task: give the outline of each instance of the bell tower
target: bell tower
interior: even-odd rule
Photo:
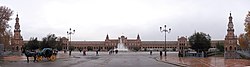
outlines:
[[[224,54],[224,58],[236,58],[237,56],[236,52],[237,48],[236,49],[237,45],[237,37],[234,33],[234,30],[233,25],[234,27],[232,20],[233,19],[231,15],[231,14],[230,12],[228,27],[227,31],[227,35],[225,36],[224,49],[225,50]]]
[[[21,32],[20,27],[18,14],[17,13],[16,17],[15,21],[16,20],[14,32],[13,44],[12,48],[14,48],[16,50],[20,50],[20,49],[23,45],[23,39],[20,33]]]

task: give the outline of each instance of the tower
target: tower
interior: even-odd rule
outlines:
[[[236,58],[237,57],[236,54],[237,56],[236,52],[237,48],[236,49],[237,45],[237,37],[234,33],[234,30],[233,25],[234,27],[232,20],[233,19],[231,15],[231,14],[230,12],[228,27],[227,31],[227,35],[225,36],[224,47],[225,52],[224,53],[224,57],[227,58]]]
[[[106,38],[106,40],[109,40],[109,37],[107,33]]]
[[[187,50],[188,50],[188,44],[187,37],[181,36],[180,38],[178,35],[177,43],[177,47],[172,49],[175,51],[177,50],[179,52],[178,55],[179,57],[183,57],[187,55],[185,55]]]
[[[138,33],[137,37],[136,41],[137,39],[136,47],[139,47],[141,50],[141,39],[139,34]]]
[[[140,37],[138,33],[137,38],[137,40],[140,40]]]
[[[23,45],[23,39],[20,33],[21,32],[20,27],[18,14],[17,13],[16,17],[15,21],[16,20],[14,32],[13,44],[12,48],[16,50],[20,50],[20,49]]]

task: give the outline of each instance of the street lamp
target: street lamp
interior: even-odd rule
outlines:
[[[70,45],[71,47],[71,35],[74,34],[75,32],[75,30],[73,30],[70,28],[68,32],[67,30],[67,35],[70,35],[70,37],[69,45],[68,44],[67,46],[67,50],[69,50],[69,46]]]
[[[171,29],[172,28],[167,29],[166,26],[167,25],[164,25],[164,29],[163,30],[161,26],[160,28],[160,32],[164,32],[165,34],[165,39],[164,46],[165,44],[164,49],[164,56],[168,55],[166,53],[166,33],[170,33]]]

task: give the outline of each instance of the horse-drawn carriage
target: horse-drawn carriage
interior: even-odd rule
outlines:
[[[57,51],[56,50],[52,50],[52,48],[45,48],[42,50],[37,52],[33,52],[25,50],[25,52],[24,52],[27,58],[27,62],[29,62],[29,58],[27,57],[34,57],[34,62],[37,61],[38,61],[38,62],[43,60],[43,58],[47,58],[49,61],[55,61],[56,59]]]
[[[53,50],[50,48],[44,48],[43,50],[37,53],[37,61],[42,61],[43,57],[48,59],[50,61],[55,61],[56,59],[57,51]]]

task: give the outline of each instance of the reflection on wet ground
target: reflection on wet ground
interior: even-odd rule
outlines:
[[[118,66],[120,65],[116,63],[124,63],[124,66],[126,67],[126,64],[131,64],[138,63],[137,61],[142,61],[145,63],[140,63],[142,65],[146,65],[145,62],[148,62],[148,64],[152,63],[152,65],[159,64],[152,59],[157,59],[161,61],[162,62],[166,62],[166,64],[173,64],[171,65],[179,66],[198,67],[239,67],[250,66],[250,60],[242,59],[224,59],[224,57],[209,57],[205,58],[197,57],[177,57],[177,53],[175,52],[168,52],[166,57],[164,56],[160,57],[159,54],[159,52],[153,52],[153,55],[149,55],[149,53],[147,52],[138,52],[126,53],[122,53],[111,55],[110,55],[106,52],[100,52],[100,55],[98,56],[95,55],[95,52],[89,52],[88,51],[87,56],[83,56],[82,53],[76,52],[75,53],[73,52],[72,56],[70,56],[66,53],[59,53],[57,57],[58,59],[54,62],[50,62],[44,61],[46,62],[32,63],[26,63],[26,57],[24,56],[6,56],[1,58],[0,61],[0,66],[3,65],[2,67],[5,67],[7,64],[7,67],[13,67],[24,64],[24,66],[31,67],[34,65],[42,67],[47,66],[45,65],[52,66],[61,66],[68,67],[75,66],[75,67],[83,65],[88,66],[99,66],[94,63],[98,63],[102,66],[107,66],[105,67],[113,66],[115,67],[116,65]],[[164,66],[165,64],[160,64],[162,65],[155,65],[158,66]],[[33,60],[32,56],[30,59]],[[120,60],[124,60],[125,61],[120,61]]]
[[[170,54],[167,56],[159,57],[160,60],[166,62],[178,64],[183,66],[198,67],[241,67],[250,66],[250,60],[244,59],[224,59],[224,57],[209,57],[205,58],[197,57],[177,57],[176,54]]]

